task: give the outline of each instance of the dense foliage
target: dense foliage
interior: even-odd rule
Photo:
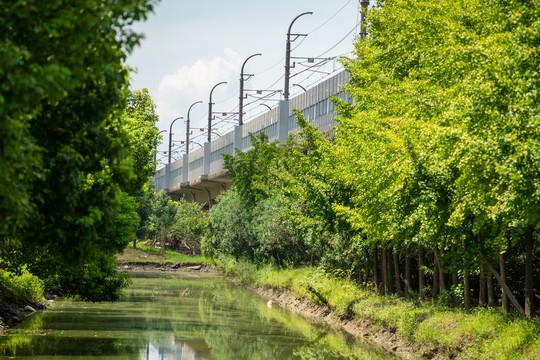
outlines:
[[[123,249],[133,234],[132,229],[136,223],[136,202],[132,199],[152,174],[153,168],[152,158],[157,134],[154,124],[157,119],[147,92],[128,93],[128,71],[122,63],[142,36],[130,30],[129,25],[144,18],[153,7],[154,0],[94,1],[31,1],[0,1],[1,21],[0,57],[2,64],[0,71],[0,138],[2,151],[0,155],[0,266],[17,271],[24,265],[33,273],[60,287],[63,292],[72,295],[79,294],[88,299],[95,300],[115,298],[126,280],[114,270],[114,254]]]
[[[429,296],[443,304],[465,307],[500,304],[508,311],[510,301],[520,315],[534,315],[533,301],[539,290],[538,246],[540,206],[540,155],[539,78],[540,9],[530,1],[469,0],[458,2],[448,0],[430,1],[386,0],[367,14],[369,36],[356,42],[356,59],[343,59],[351,78],[345,90],[355,99],[352,105],[335,98],[339,116],[333,141],[320,134],[297,112],[301,132],[284,144],[269,144],[263,136],[252,139],[254,149],[225,157],[226,165],[234,182],[233,190],[223,195],[210,211],[210,231],[203,248],[212,255],[229,254],[259,262],[272,262],[280,265],[317,264],[337,273],[346,274],[384,294],[424,298]]]
[[[137,239],[149,241],[150,244],[155,247],[159,246],[164,252],[167,246],[174,250],[187,254],[193,255],[201,253],[201,239],[207,228],[207,216],[200,205],[196,203],[189,203],[182,198],[177,201],[172,201],[166,191],[157,191],[152,184],[147,184],[144,188],[143,194],[138,212],[140,216],[140,220],[137,226]],[[138,246],[135,241],[134,247]]]

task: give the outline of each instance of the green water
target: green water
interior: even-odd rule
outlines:
[[[390,355],[380,353],[366,344],[360,346],[355,339],[324,324],[308,320],[274,305],[269,307],[266,300],[243,288],[234,285],[217,275],[184,273],[133,273],[133,285],[125,290],[122,299],[115,303],[92,303],[68,300],[59,301],[50,309],[32,316],[0,338],[0,359],[22,358],[43,359],[203,359],[390,359]]]

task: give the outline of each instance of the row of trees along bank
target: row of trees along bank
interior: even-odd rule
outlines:
[[[117,273],[115,254],[121,251],[133,237],[138,218],[136,211],[145,184],[155,172],[154,153],[158,138],[154,105],[146,91],[129,91],[129,69],[123,64],[126,58],[143,36],[132,31],[130,25],[145,18],[155,5],[155,0],[109,1],[28,1],[1,1],[0,42],[0,139],[1,143],[0,164],[0,278],[28,271],[45,281],[46,287],[67,295],[77,295],[93,301],[115,299],[127,282],[127,276]]]
[[[467,309],[473,306],[501,306],[508,312],[511,306],[523,317],[534,316],[534,299],[539,296],[538,246],[540,206],[540,171],[539,62],[540,24],[539,7],[529,0],[414,1],[388,0],[367,13],[368,38],[356,40],[356,58],[344,58],[343,64],[352,77],[345,89],[354,99],[353,106],[334,98],[339,114],[332,141],[313,128],[300,113],[295,113],[302,130],[285,144],[268,143],[264,135],[252,138],[253,149],[235,156],[223,155],[235,186],[209,210],[209,231],[203,243],[203,250],[212,255],[229,254],[256,262],[273,262],[281,266],[313,264],[355,279],[380,293],[434,300]]]

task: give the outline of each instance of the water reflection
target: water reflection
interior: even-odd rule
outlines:
[[[133,285],[125,291],[121,301],[114,303],[89,303],[65,300],[59,302],[54,308],[32,317],[0,339],[0,358],[7,356],[19,358],[60,359],[208,359],[386,359],[392,357],[379,352],[368,346],[361,346],[352,337],[332,330],[328,326],[310,321],[275,306],[269,308],[265,300],[245,289],[233,285],[216,275],[168,273],[139,273],[134,275]]]

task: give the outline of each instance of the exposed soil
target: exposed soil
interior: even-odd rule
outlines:
[[[118,270],[143,271],[157,271],[180,272],[202,272],[207,273],[211,272],[215,273],[219,272],[216,269],[212,268],[210,264],[193,262],[171,263],[140,262],[134,261],[124,261],[118,266]]]
[[[162,262],[166,261],[166,257],[162,255],[157,252],[149,252],[138,249],[128,246],[121,254],[117,254],[116,257],[119,262],[138,262],[138,261],[142,262],[149,261],[158,262]]]

